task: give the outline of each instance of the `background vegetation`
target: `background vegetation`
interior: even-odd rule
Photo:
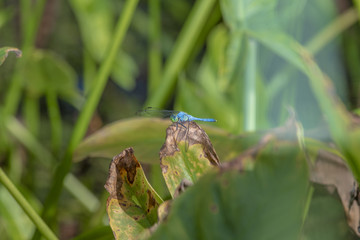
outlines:
[[[170,122],[135,118],[135,112],[147,106],[185,111],[195,116],[216,118],[218,122],[212,127],[205,127],[222,162],[229,161],[259,141],[258,133],[283,125],[288,116],[288,107],[293,108],[305,131],[305,136],[320,141],[345,160],[356,180],[360,181],[359,124],[352,112],[359,111],[360,99],[359,1],[234,0],[160,1],[117,0],[21,1],[0,0],[0,47],[16,47],[22,51],[22,58],[15,58],[11,52],[0,68],[0,179],[0,233],[6,239],[38,239],[42,237],[67,239],[72,237],[113,239],[105,208],[108,195],[103,186],[107,178],[110,158],[130,146],[134,147],[136,156],[142,164],[153,186],[164,199],[170,198],[160,174],[158,152],[165,138],[165,131]],[[335,237],[354,236],[344,223],[344,213],[337,198],[318,190],[311,204],[310,212],[325,201],[336,211],[341,232],[337,227]],[[312,218],[320,228],[323,223],[324,211]],[[311,232],[311,224],[305,222],[305,228]],[[310,239],[317,239],[312,234],[305,235]]]

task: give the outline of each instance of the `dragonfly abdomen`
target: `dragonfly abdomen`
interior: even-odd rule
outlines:
[[[216,122],[216,120],[211,118],[201,118],[191,117],[193,118],[189,118],[189,121],[197,120],[197,121],[212,122]]]

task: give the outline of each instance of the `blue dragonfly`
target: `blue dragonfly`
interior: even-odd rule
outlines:
[[[198,118],[186,113],[181,111],[167,110],[156,109],[151,107],[148,107],[143,110],[139,112],[138,113],[138,114],[143,115],[158,116],[165,117],[169,117],[172,122],[178,124],[182,125],[186,130],[186,139],[188,139],[189,122],[193,121],[214,122],[218,121],[217,120],[210,118]],[[186,146],[188,145],[188,141],[186,141]],[[185,126],[185,123],[187,123],[187,126]]]
[[[182,123],[194,121],[213,122],[216,122],[217,120],[210,118],[198,118],[186,113],[181,111],[167,110],[156,109],[151,107],[148,107],[143,110],[139,112],[137,112],[141,115],[150,115],[155,116],[170,117],[170,120],[174,123],[178,123],[185,127]]]

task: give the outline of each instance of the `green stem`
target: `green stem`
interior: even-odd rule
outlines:
[[[51,137],[52,149],[54,153],[54,154],[59,153],[60,149],[61,142],[62,136],[62,126],[61,115],[57,99],[57,96],[55,91],[51,89],[48,89],[46,93],[46,100],[48,112],[49,117],[51,126]]]
[[[0,181],[13,197],[19,205],[33,222],[37,228],[42,234],[46,239],[58,239],[56,236],[46,224],[40,217],[29,203],[20,192],[7,176],[3,170],[4,169],[0,168]]]
[[[219,2],[217,1],[214,7],[209,15],[209,17],[201,30],[197,40],[194,44],[194,46],[186,62],[190,62],[194,60],[199,54],[203,49],[203,48],[206,44],[206,42],[208,39],[209,34],[217,24],[218,24],[222,17]]]
[[[154,93],[161,83],[162,60],[161,49],[161,9],[160,0],[148,0],[149,11],[149,15],[150,19],[149,24],[149,69],[148,77],[149,75],[148,84],[148,96],[151,97],[152,93]],[[154,173],[157,166],[152,164],[150,167],[150,173],[151,179],[156,179],[156,182],[161,181],[162,175],[158,175]]]
[[[55,163],[56,165],[56,160],[54,156],[27,130],[16,118],[10,118],[6,124],[6,130],[18,141],[27,148],[28,151],[32,153],[35,157],[35,159],[40,161],[42,165],[46,167],[47,169],[51,170]],[[64,184],[67,190],[82,204],[90,211],[92,212],[96,210],[99,203],[98,199],[74,176],[70,173],[71,174],[67,174]]]
[[[126,32],[129,26],[132,17],[139,0],[128,0],[124,6],[121,16],[117,24],[113,41],[110,46],[108,50],[106,55],[106,59],[104,60],[94,81],[95,82],[89,97],[87,100],[76,124],[70,142],[68,150],[71,154],[77,145],[78,145],[85,134],[89,124],[92,116],[98,104],[102,94],[105,87],[116,57],[121,45]]]
[[[120,18],[117,23],[113,40],[107,52],[106,57],[101,65],[98,73],[94,80],[94,85],[89,97],[82,110],[76,124],[64,157],[57,168],[48,194],[44,205],[43,216],[47,219],[51,219],[54,214],[54,211],[62,190],[64,180],[71,168],[72,164],[72,154],[74,150],[84,136],[92,116],[98,104],[106,83],[115,59],[127,30],[136,7],[138,3],[138,0],[128,0],[125,4]]]
[[[160,38],[161,28],[160,0],[149,0],[149,13],[150,17],[149,28],[149,40],[150,44],[149,49],[149,72],[148,77],[149,75],[148,84],[149,84],[148,91],[149,96],[157,89],[160,84],[161,78],[162,63],[161,46]]]
[[[176,77],[180,70],[184,67],[185,63],[189,56],[204,25],[205,25],[210,13],[216,2],[215,0],[198,0],[195,4],[190,13],[186,21],[184,26],[179,35],[170,56],[166,63],[162,78],[161,83],[158,87],[156,92],[149,98],[145,105],[148,106],[159,107],[163,107],[170,96],[175,86],[176,82]]]
[[[13,117],[12,118],[8,118],[5,124],[6,128],[6,130],[29,150],[29,152],[33,154],[37,160],[41,161],[41,164],[45,166],[50,169],[52,165],[56,163],[56,160],[50,152],[45,148],[43,146],[17,119]]]
[[[28,48],[26,46],[30,45],[30,38],[32,27],[30,26],[32,22],[31,19],[32,19],[31,14],[32,9],[31,5],[31,1],[25,0],[21,0],[20,3],[20,12],[21,28],[22,40],[23,38],[22,47],[23,49],[21,50],[24,50],[24,48]]]
[[[8,116],[14,115],[17,110],[20,99],[22,87],[22,78],[19,72],[23,67],[24,63],[24,59],[20,59],[16,66],[14,74],[12,78],[11,84],[8,89],[6,93],[5,102],[3,113],[4,115],[4,119]]]
[[[355,9],[351,8],[342,14],[334,21],[326,27],[321,31],[306,44],[307,49],[312,53],[315,55],[321,49],[332,40],[338,36],[347,29],[355,23],[359,18],[357,13]]]
[[[93,87],[94,79],[95,74],[96,76],[96,63],[93,59],[88,51],[89,50],[84,49],[83,52],[83,56],[84,72],[83,70],[84,78],[84,95],[87,96],[88,96],[90,92]]]
[[[304,210],[303,215],[302,222],[302,226],[304,226],[306,220],[308,215],[311,204],[312,199],[314,191],[315,190],[313,186],[310,186],[308,190],[307,198],[306,201]]]
[[[38,28],[40,24],[45,6],[47,1],[45,0],[39,0],[35,1],[35,7],[31,6],[32,2],[32,1],[25,0],[21,0],[20,4],[21,4],[21,19],[22,27],[21,25],[24,42],[23,40],[22,50],[25,52],[33,47],[35,43],[37,34]]]
[[[69,193],[70,193],[77,199],[81,202],[81,203],[88,211],[93,213],[96,212],[100,205],[100,203],[97,197],[82,184],[73,174],[67,174],[65,179],[64,181],[64,185]]]
[[[25,97],[23,106],[24,108],[24,116],[26,124],[25,125],[34,136],[38,136],[39,134],[39,123],[40,119],[38,98],[30,96],[28,95],[30,94],[26,94]]]
[[[249,38],[247,42],[247,47],[248,51],[247,52],[247,61],[245,73],[245,86],[243,90],[240,90],[240,92],[243,91],[244,97],[244,117],[245,115],[244,124],[244,131],[254,131],[256,128],[256,70],[257,60],[256,56],[257,52],[257,46],[255,41]]]

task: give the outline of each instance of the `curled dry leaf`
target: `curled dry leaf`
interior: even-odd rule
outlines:
[[[116,239],[132,239],[138,236],[143,235],[145,230],[146,230],[156,223],[158,219],[157,214],[157,210],[162,200],[149,184],[145,176],[140,164],[134,156],[134,152],[132,148],[125,149],[121,154],[114,157],[110,165],[109,176],[105,186],[106,190],[110,193],[107,203],[107,210],[109,217],[112,230]]]
[[[219,165],[219,160],[217,155],[207,134],[197,123],[193,122],[189,122],[186,128],[180,125],[181,124],[174,123],[167,128],[166,134],[166,138],[165,142],[160,151],[160,158],[172,155],[179,150],[179,143],[182,142],[188,141],[189,149],[192,145],[201,144],[205,156],[212,165]]]
[[[219,165],[219,159],[207,135],[203,129],[201,129],[199,125],[194,122],[185,123],[185,127],[179,124],[174,123],[167,128],[166,137],[165,142],[160,151],[160,164],[165,181],[172,196],[174,196],[176,189],[182,181],[186,180],[193,183],[203,174],[214,167]]]

